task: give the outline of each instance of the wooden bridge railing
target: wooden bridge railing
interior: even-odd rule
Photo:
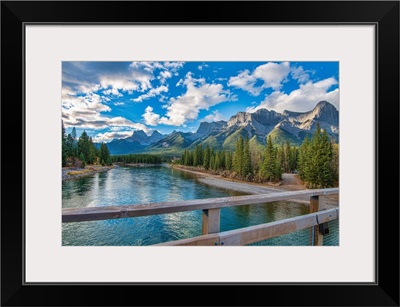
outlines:
[[[230,197],[201,199],[182,201],[153,203],[121,206],[116,206],[81,208],[64,208],[62,211],[62,223],[127,218],[163,214],[187,211],[202,210],[203,212],[202,236],[159,244],[160,245],[243,245],[267,239],[274,236],[278,236],[298,230],[310,227],[314,227],[313,236],[312,241],[313,245],[322,245],[322,234],[320,234],[318,225],[338,218],[338,209],[325,210],[319,212],[319,196],[339,193],[339,188],[331,188],[327,189],[321,189],[281,192],[266,194],[251,195]],[[275,222],[224,232],[220,232],[220,209],[226,207],[256,204],[293,199],[299,197],[310,197],[310,214]]]
[[[207,246],[217,245],[232,246],[246,245],[262,241],[294,232],[312,227],[318,226],[318,224],[325,223],[333,220],[338,219],[339,212],[339,208],[334,208],[313,213],[294,217],[282,220],[233,230],[198,236],[196,237],[156,244],[158,246]],[[323,245],[323,236],[317,232],[318,242],[314,241],[314,245]],[[311,235],[315,235],[313,230]]]

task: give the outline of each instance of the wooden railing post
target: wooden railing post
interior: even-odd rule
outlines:
[[[220,209],[218,208],[216,209],[206,209],[201,211],[203,211],[202,218],[202,233],[203,235],[217,233],[220,231]]]
[[[317,225],[315,226],[313,226],[311,231],[311,235],[310,242],[311,240],[311,245],[318,246],[322,246],[323,244],[323,235],[319,233],[319,226]],[[320,211],[319,202],[319,196],[311,196],[310,199],[310,213],[314,213]]]

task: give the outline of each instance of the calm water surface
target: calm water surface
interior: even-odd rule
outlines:
[[[89,177],[62,182],[62,208],[89,207],[98,207],[102,206],[142,204],[147,203],[245,195],[237,192],[207,186],[197,181],[197,176],[189,173],[164,167],[148,167],[144,168],[126,167],[119,167],[103,173],[99,173]],[[99,246],[148,245],[201,235],[202,211],[191,211],[178,213],[132,218],[62,224],[62,245],[84,246],[89,245]],[[273,202],[273,203],[225,208],[221,208],[221,231],[229,230],[273,221],[309,213],[308,207],[304,205],[286,202]],[[290,235],[274,241],[270,241],[265,245],[297,245],[298,237]]]

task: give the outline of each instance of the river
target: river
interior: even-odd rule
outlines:
[[[62,208],[95,207],[117,205],[143,204],[148,203],[244,195],[245,194],[228,190],[211,187],[199,182],[196,175],[182,171],[160,166],[161,167],[120,167],[88,177],[66,181],[62,182]],[[178,213],[132,218],[62,224],[62,246],[138,246],[149,245],[201,235],[202,211],[191,211]],[[286,202],[274,202],[272,203],[224,208],[221,209],[221,231],[229,230],[283,219],[309,213],[309,208],[302,204]],[[307,245],[309,235],[307,230],[265,241],[261,245]],[[332,236],[333,240],[327,241],[325,245],[338,245],[337,234]],[[332,223],[333,232],[337,231],[337,223]]]

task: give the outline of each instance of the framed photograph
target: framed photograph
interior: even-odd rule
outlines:
[[[399,306],[399,201],[398,197],[399,99],[399,1],[356,1],[342,2],[312,1],[204,2],[134,1],[114,2],[2,1],[1,6],[2,47],[1,82],[2,137],[1,268],[1,305],[6,306],[130,306],[212,305],[243,306]],[[166,291],[168,295],[146,295],[144,290]],[[189,19],[180,12],[192,12]],[[189,292],[192,302],[181,293]]]

